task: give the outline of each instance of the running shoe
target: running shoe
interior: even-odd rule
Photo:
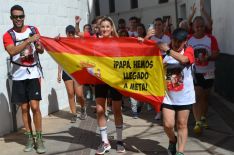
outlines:
[[[121,141],[117,141],[116,150],[117,153],[124,153],[125,152],[125,148],[123,142]]]
[[[24,152],[31,152],[33,150],[34,146],[34,141],[32,137],[31,138],[27,138],[27,142],[24,149]]]
[[[103,154],[111,149],[111,147],[109,143],[106,143],[102,142],[99,146],[97,150],[96,149],[96,154]]]
[[[42,139],[40,138],[36,140],[36,151],[38,154],[42,154],[46,152],[46,148],[45,147]]]
[[[80,118],[81,120],[85,120],[87,117],[86,108],[84,107],[85,108],[81,108]]]
[[[133,119],[138,119],[139,117],[138,113],[137,112],[133,112]]]
[[[70,122],[72,123],[76,123],[77,119],[78,119],[77,116],[78,115],[73,115]]]
[[[177,137],[174,138],[176,138],[176,142],[173,142],[169,141],[168,152],[169,155],[175,155],[176,153],[176,147],[177,141]]]
[[[206,117],[202,116],[201,119],[201,124],[203,128],[207,129],[208,127],[208,125]]]
[[[197,121],[193,130],[195,134],[200,135],[202,132],[202,126],[201,121]]]

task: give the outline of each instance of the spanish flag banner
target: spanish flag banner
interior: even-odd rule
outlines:
[[[140,42],[135,38],[86,38],[82,39],[78,38],[61,38],[58,40],[46,37],[41,37],[41,41],[45,48],[55,61],[69,74],[77,81],[81,84],[96,84],[105,83],[118,90],[124,95],[132,97],[137,100],[150,103],[154,105],[158,111],[164,97],[165,89],[163,66],[161,55],[159,50],[153,41],[148,41]]]

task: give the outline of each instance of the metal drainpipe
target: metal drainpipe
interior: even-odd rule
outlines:
[[[176,27],[177,29],[179,25],[178,20],[178,9],[177,0],[175,0],[175,8],[176,22]]]

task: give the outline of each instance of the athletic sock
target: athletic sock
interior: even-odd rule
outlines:
[[[121,124],[120,126],[116,126],[117,140],[118,141],[122,141],[122,136],[123,126]]]
[[[107,133],[107,127],[106,126],[104,127],[100,127],[100,132],[102,140],[104,143],[109,143]]]

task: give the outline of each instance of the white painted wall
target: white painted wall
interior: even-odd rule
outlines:
[[[220,52],[232,55],[234,55],[234,46],[233,42],[234,38],[234,26],[233,28],[234,20],[233,16],[234,12],[233,8],[234,4],[234,1],[232,0],[221,0],[223,1],[217,0],[212,0],[211,6],[213,21],[213,33],[216,37],[218,41],[220,48]]]
[[[5,32],[12,27],[12,23],[10,19],[10,9],[13,5],[18,4],[24,8],[26,17],[25,24],[33,25],[38,27],[41,35],[46,36],[53,37],[61,33],[62,36],[65,36],[65,27],[70,24],[74,24],[74,19],[75,15],[80,15],[82,19],[81,26],[87,23],[90,12],[90,17],[93,16],[93,0],[88,0],[88,4],[86,0],[19,0],[0,0],[0,35],[1,33],[0,42],[0,71],[1,69],[0,78],[0,136],[11,131],[12,131],[12,122],[9,98],[8,99],[9,94],[6,87],[7,83],[7,72],[6,59],[8,56],[7,52],[5,52],[2,41],[2,37]],[[45,116],[50,112],[51,113],[63,108],[68,107],[68,102],[65,88],[63,83],[58,85],[57,80],[57,65],[46,52],[40,57],[44,72],[44,78],[42,81],[42,96],[41,107],[42,115]],[[20,112],[18,112],[17,115],[18,126],[22,126]],[[88,11],[87,7],[89,3],[90,11]]]
[[[156,17],[171,16],[172,18],[172,22],[175,28],[175,25],[176,21],[175,20],[176,15],[175,14],[175,1],[173,0],[169,0],[169,2],[168,3],[158,4],[158,1],[152,0],[142,1],[144,0],[138,0],[138,8],[134,9],[130,9],[130,0],[115,0],[115,13],[109,13],[109,1],[107,0],[102,0],[101,2],[100,0],[100,5],[101,15],[107,15],[111,16],[116,23],[118,23],[117,22],[119,18],[124,18],[127,22],[129,18],[129,17],[134,16],[140,17],[142,21],[146,26],[153,21]],[[195,0],[178,0],[178,9],[182,4],[187,3],[189,4],[187,6],[186,4],[186,9],[187,15],[189,14],[191,3],[192,5]],[[179,11],[177,12],[180,13],[181,12]],[[179,13],[179,17],[180,17],[180,15]]]
[[[143,1],[138,1],[138,8],[134,9],[130,9],[130,1],[128,1],[128,0],[123,3],[122,4],[119,0],[117,1],[116,2],[116,13],[113,13],[109,15],[116,21],[116,23],[119,18],[123,18],[128,22],[129,17],[134,16],[141,18],[142,24],[143,22],[146,26],[151,23],[157,17],[161,17],[170,15],[174,20],[175,16],[175,8],[173,0],[171,0],[167,3],[163,4],[158,4],[158,1],[151,0]]]

